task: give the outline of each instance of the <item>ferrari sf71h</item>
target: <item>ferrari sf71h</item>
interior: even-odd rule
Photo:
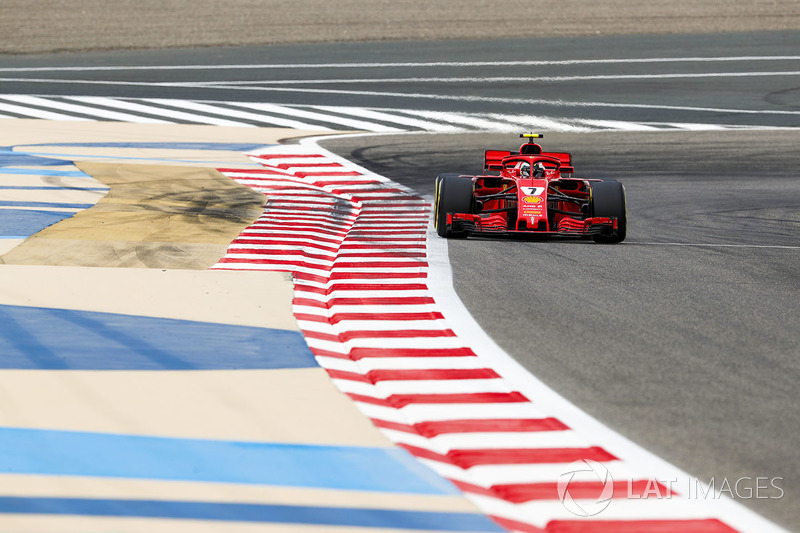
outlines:
[[[471,234],[500,234],[577,236],[590,237],[597,243],[619,243],[626,237],[626,200],[623,185],[616,181],[573,177],[572,154],[565,152],[543,152],[542,147],[530,140],[544,136],[537,134],[521,134],[526,141],[518,151],[498,150],[486,150],[484,158],[484,174],[476,176],[445,174],[436,177],[433,212],[435,229],[441,237],[465,237]]]

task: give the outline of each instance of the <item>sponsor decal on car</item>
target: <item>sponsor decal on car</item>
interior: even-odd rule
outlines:
[[[529,204],[537,204],[542,202],[543,200],[541,197],[537,196],[526,196],[522,198],[522,202]]]
[[[543,204],[535,205],[527,205],[523,204],[521,211],[522,215],[528,217],[534,216],[539,217],[544,216]]]

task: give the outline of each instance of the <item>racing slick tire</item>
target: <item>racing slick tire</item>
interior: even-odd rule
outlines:
[[[599,182],[591,182],[591,195],[590,212],[592,217],[604,217],[617,218],[618,228],[608,233],[596,234],[591,237],[597,243],[610,244],[619,243],[625,239],[627,228],[627,216],[625,190],[621,183],[614,180],[606,180]]]
[[[456,232],[447,229],[447,213],[470,213],[472,207],[474,190],[471,178],[461,176],[457,174],[444,174],[437,177],[435,182],[434,209],[434,226],[439,236],[444,237],[467,237],[468,231],[460,231]]]

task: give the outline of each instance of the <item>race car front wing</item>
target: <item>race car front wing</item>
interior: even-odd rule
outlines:
[[[550,230],[546,231],[529,229],[521,230],[508,229],[506,220],[503,216],[494,215],[484,216],[469,214],[447,213],[447,230],[456,233],[503,234],[550,235],[577,236],[587,236],[609,234],[618,228],[618,219],[606,217],[592,217],[580,220],[566,217],[559,222],[556,230]]]

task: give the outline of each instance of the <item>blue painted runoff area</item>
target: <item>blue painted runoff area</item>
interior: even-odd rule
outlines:
[[[85,311],[20,306],[0,305],[0,368],[13,369],[138,370],[202,370],[304,368],[318,366],[301,333],[296,331]]]
[[[81,171],[73,170],[57,170],[39,169],[17,168],[4,167],[0,166],[0,174],[17,175],[55,176],[56,177],[90,177],[89,175]],[[64,165],[71,165],[71,163],[66,161],[60,161]]]
[[[24,201],[0,201],[0,206],[12,207],[49,208],[82,209],[87,209],[94,206],[96,204],[90,203],[62,203],[46,202]]]
[[[15,166],[61,166],[72,162],[61,159],[35,156],[14,151],[12,146],[0,146],[0,167]]]
[[[63,186],[0,186],[0,190],[69,190],[92,191],[100,191],[107,192],[110,187],[85,187]],[[0,170],[0,174],[2,174],[2,170]]]
[[[244,152],[251,151],[269,146],[275,146],[269,144],[235,143],[201,142],[89,142],[85,143],[47,143],[39,145],[25,145],[25,149],[35,146],[74,147],[103,148],[120,148],[153,149],[194,150],[213,151],[229,151]]]
[[[0,472],[18,474],[84,476],[160,480],[252,484],[420,494],[461,494],[454,486],[424,466],[403,449],[394,447],[329,446],[321,445],[227,441],[124,435],[86,432],[0,427]]]
[[[152,142],[148,143],[134,142],[111,142],[107,143],[61,143],[18,146],[13,148],[26,150],[26,155],[33,158],[51,159],[53,157],[62,157],[70,160],[79,159],[118,159],[122,156],[127,160],[188,162],[197,162],[192,160],[177,159],[173,157],[165,158],[139,157],[126,157],[120,154],[111,156],[107,155],[71,154],[62,154],[39,152],[34,151],[37,147],[41,150],[41,147],[120,148],[175,150],[229,151],[240,152],[251,152],[271,145],[267,144],[237,143],[189,142]],[[0,166],[3,166],[2,148],[0,150]],[[23,163],[31,166],[37,163]],[[225,161],[218,164],[227,164]]]
[[[58,166],[68,164],[73,160],[79,158],[84,159],[88,157],[84,155],[78,156],[74,154],[41,154],[33,152],[15,151],[15,149],[28,149],[38,146],[104,148],[129,148],[222,151],[250,152],[271,145],[267,144],[237,143],[137,143],[111,143],[60,143],[36,145],[6,146],[0,146],[0,167],[19,166]],[[66,159],[57,159],[52,155],[59,155]],[[147,160],[150,158],[136,158]]]
[[[67,212],[60,212],[41,210],[11,209],[0,210],[0,238],[4,237],[9,238],[26,238],[62,220],[73,216],[75,213]]]
[[[32,152],[28,155],[45,157],[56,156],[71,160],[111,160],[116,161],[122,159],[126,161],[167,161],[175,163],[196,163],[213,164],[218,166],[231,165],[230,161],[211,161],[204,159],[186,159],[174,157],[145,157],[123,156],[119,154],[111,155],[81,154],[68,153],[60,154],[48,152],[38,153]]]
[[[386,528],[430,531],[501,532],[505,530],[483,515],[475,513],[442,512],[282,505],[176,501],[88,499],[41,497],[0,497],[0,513],[118,517],[206,520],[241,522],[297,524],[348,527]]]

